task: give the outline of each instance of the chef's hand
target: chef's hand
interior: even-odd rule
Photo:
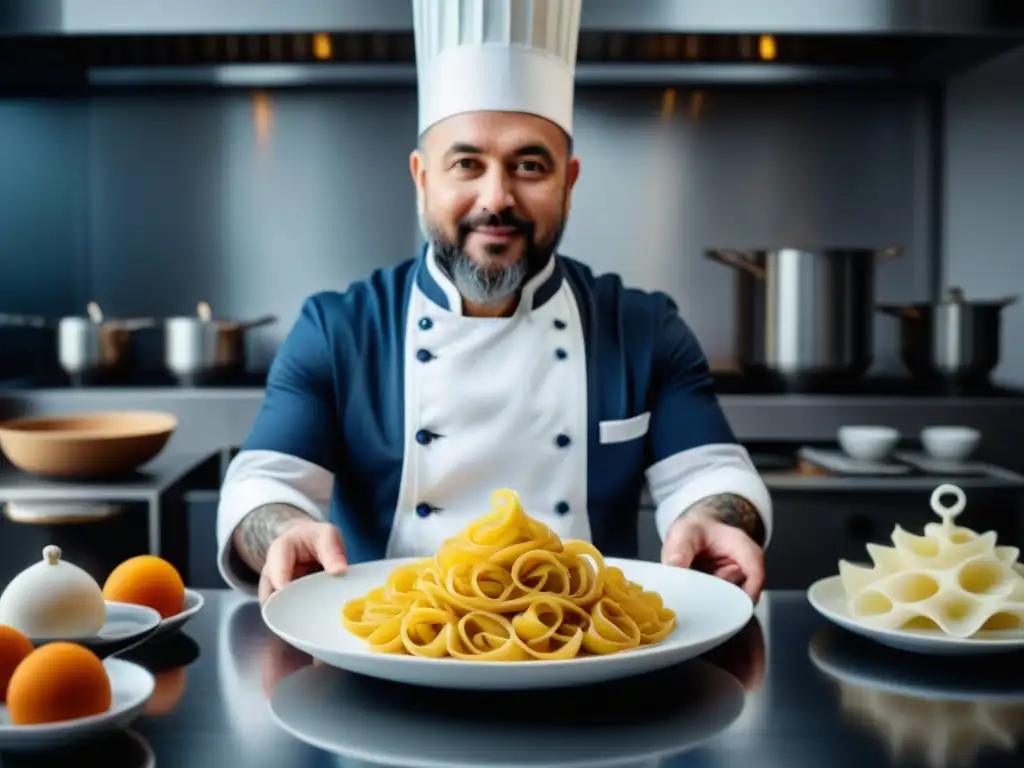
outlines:
[[[668,531],[662,550],[662,563],[705,571],[740,586],[756,603],[759,598],[765,579],[763,550],[741,529],[718,520],[711,514],[700,509],[695,509],[676,520]]]
[[[269,547],[259,583],[259,601],[261,605],[276,591],[282,588],[293,580],[320,570],[325,570],[335,575],[340,575],[348,569],[344,545],[339,531],[333,524],[310,521],[295,523],[278,536]]]

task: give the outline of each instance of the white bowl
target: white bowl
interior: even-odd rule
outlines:
[[[969,457],[977,448],[981,439],[981,433],[974,428],[955,426],[936,426],[926,428],[919,434],[923,448],[933,458],[949,461],[962,461]]]
[[[868,462],[884,462],[891,456],[900,439],[900,435],[898,431],[890,427],[880,426],[844,426],[839,428],[837,436],[840,447],[851,457],[858,460]]]

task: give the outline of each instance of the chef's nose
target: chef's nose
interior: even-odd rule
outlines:
[[[512,181],[506,173],[497,170],[494,170],[482,177],[479,198],[480,207],[490,211],[502,211],[514,207],[514,198],[512,192]]]

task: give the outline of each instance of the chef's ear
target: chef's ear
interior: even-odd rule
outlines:
[[[421,216],[423,210],[424,190],[426,167],[425,158],[419,147],[410,153],[410,173],[416,189],[417,203],[418,209]]]
[[[580,164],[579,159],[575,156],[570,156],[566,172],[566,181],[563,217],[567,219],[571,208],[572,193],[580,172]]]

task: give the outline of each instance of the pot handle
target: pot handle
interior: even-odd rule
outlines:
[[[268,315],[249,321],[242,322],[237,325],[238,329],[243,331],[272,324],[276,322],[278,318],[274,315]]]
[[[765,274],[764,269],[747,258],[742,251],[738,251],[721,249],[708,249],[704,251],[707,257],[724,265],[736,268],[746,272],[758,279],[765,279]]]
[[[876,304],[876,310],[894,317],[901,318],[917,319],[921,316],[917,308],[909,306],[894,305],[886,304]]]
[[[15,327],[49,328],[53,325],[47,318],[40,316],[17,315],[0,313],[0,326]]]
[[[905,251],[905,247],[900,245],[893,245],[881,249],[876,253],[876,257],[881,260],[886,260],[896,258],[902,255]]]
[[[1001,307],[1004,308],[1012,305],[1018,302],[1020,298],[1019,296],[1010,296],[1002,299],[998,301]]]

